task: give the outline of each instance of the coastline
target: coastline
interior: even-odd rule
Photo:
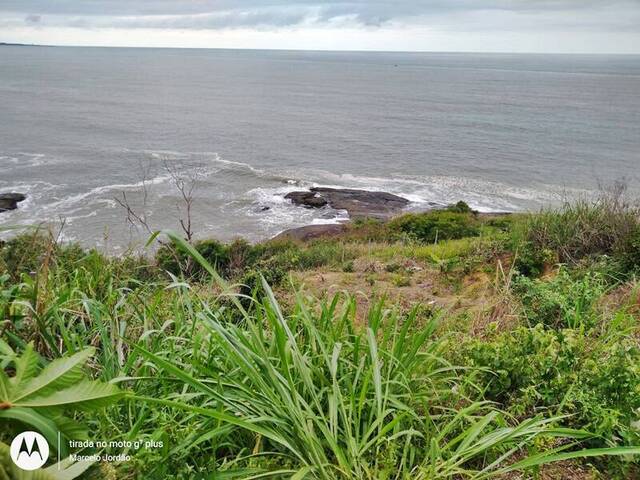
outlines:
[[[351,224],[363,222],[373,222],[384,224],[405,215],[442,211],[460,206],[464,212],[473,214],[475,218],[492,218],[511,214],[515,212],[480,212],[472,209],[464,202],[460,201],[456,204],[449,205],[432,202],[428,207],[416,208],[409,199],[387,192],[376,190],[328,187],[312,187],[308,190],[297,190],[283,194],[283,198],[302,211],[311,209],[332,211],[345,213],[326,223],[315,223],[287,228],[272,236],[259,241],[256,243],[290,240],[305,242],[321,238],[340,237],[348,231]],[[16,192],[0,194],[0,214],[18,209],[21,202],[26,200],[29,196]],[[128,221],[142,221],[132,210]],[[199,237],[202,242],[216,237]],[[258,211],[267,212],[270,208],[262,207]],[[149,227],[141,224],[137,227]],[[123,203],[123,207],[131,208]],[[191,222],[191,218],[185,221]]]

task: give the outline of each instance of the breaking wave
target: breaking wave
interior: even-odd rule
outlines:
[[[123,230],[124,218],[116,200],[123,193],[139,208],[143,201],[155,228],[176,228],[175,216],[179,214],[180,194],[176,187],[176,180],[196,179],[197,187],[194,191],[194,209],[198,224],[203,226],[203,235],[225,238],[244,236],[254,240],[266,238],[288,228],[311,224],[345,222],[348,218],[346,212],[325,208],[307,209],[294,205],[283,197],[289,192],[317,186],[385,191],[410,199],[409,211],[418,211],[463,200],[476,210],[487,212],[530,210],[585,191],[563,189],[552,186],[520,187],[493,181],[451,176],[428,176],[399,174],[386,176],[361,175],[295,168],[284,166],[274,168],[262,167],[224,158],[214,152],[183,152],[164,150],[123,150],[129,162],[140,164],[139,172],[117,170],[103,177],[109,181],[102,185],[70,179],[67,183],[29,182],[0,179],[0,192],[19,191],[28,195],[18,210],[2,214],[0,224],[21,224],[47,222],[62,216],[68,221],[67,238],[78,238],[88,243],[98,243],[106,227],[114,231]],[[46,163],[47,157],[31,155],[23,157]],[[2,156],[0,160],[9,163],[11,169],[16,157]]]

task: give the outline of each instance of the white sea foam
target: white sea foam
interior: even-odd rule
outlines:
[[[18,152],[19,153],[8,155],[0,155],[0,165],[7,164],[13,165],[13,168],[30,168],[40,166],[48,162],[47,161],[45,154],[40,153]]]
[[[404,197],[411,202],[406,210],[421,211],[436,205],[446,205],[463,199],[474,209],[485,212],[522,210],[557,201],[559,188],[547,185],[527,188],[472,178],[448,176],[393,175],[387,177],[372,175],[339,174],[321,170],[283,169],[269,170],[238,161],[224,159],[214,152],[182,152],[162,150],[127,151],[127,153],[148,163],[146,180],[113,182],[103,185],[87,185],[83,190],[81,184],[69,181],[70,185],[56,185],[44,182],[15,182],[0,179],[0,192],[19,191],[27,193],[27,200],[21,203],[19,209],[0,216],[0,223],[38,223],[64,217],[70,230],[67,239],[99,237],[103,234],[95,230],[105,216],[104,227],[114,232],[114,238],[121,234],[114,231],[124,228],[121,221],[114,222],[116,213],[106,211],[120,208],[114,198],[124,191],[132,202],[140,201],[145,186],[148,194],[147,215],[162,228],[173,225],[176,216],[175,205],[180,202],[179,193],[172,184],[176,175],[186,180],[196,175],[199,182],[195,207],[200,217],[200,231],[207,235],[227,237],[242,235],[254,240],[265,238],[285,229],[312,224],[333,224],[348,221],[347,212],[328,208],[308,209],[295,205],[284,197],[289,192],[308,189],[314,186],[384,191]],[[0,161],[12,161],[4,156]]]
[[[66,224],[71,225],[75,222],[74,221],[88,218],[95,217],[99,214],[97,210],[94,210],[86,214],[78,215],[69,215],[65,216],[65,220]]]
[[[217,152],[184,152],[168,150],[143,150],[142,152],[155,160],[171,163],[177,161],[181,161],[187,166],[191,164],[205,168],[209,167],[208,174],[210,174],[220,170],[233,171],[240,173],[244,172],[252,174],[257,177],[270,178],[277,180],[287,181],[286,179],[262,169],[255,167],[250,164],[242,162],[225,159],[220,156]],[[216,165],[219,169],[214,168]],[[188,162],[183,161],[188,160]]]
[[[442,205],[463,200],[475,209],[486,212],[497,211],[515,211],[555,202],[561,198],[560,189],[546,185],[539,188],[523,188],[497,182],[485,181],[472,178],[447,176],[414,176],[400,175],[387,177],[361,176],[350,174],[337,174],[319,171],[314,173],[317,178],[313,185],[318,186],[340,188],[355,188],[376,191],[386,191],[403,197],[409,200],[416,206],[423,204],[431,204]],[[562,193],[570,195],[588,194],[591,192],[576,189],[570,190],[563,189]]]

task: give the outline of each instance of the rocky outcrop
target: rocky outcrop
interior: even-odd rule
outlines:
[[[16,209],[18,205],[18,203],[23,201],[27,198],[24,194],[18,193],[4,193],[0,195],[0,213],[3,212]]]
[[[294,204],[304,206],[308,208],[318,208],[328,206],[337,210],[346,210],[351,219],[358,219],[369,218],[381,220],[386,220],[401,212],[410,202],[405,198],[385,192],[350,189],[340,189],[324,187],[313,187],[308,192],[302,191],[288,193],[285,198],[290,199]]]
[[[292,203],[310,208],[320,208],[325,206],[329,203],[325,198],[312,191],[298,191],[289,193],[284,197],[292,201]]]
[[[286,240],[309,241],[317,238],[337,236],[345,232],[347,228],[345,224],[327,224],[323,225],[311,225],[287,230],[279,234],[271,240],[277,241],[280,240]]]

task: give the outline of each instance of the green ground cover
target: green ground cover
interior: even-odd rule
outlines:
[[[271,478],[322,479],[640,478],[640,289],[636,277],[640,267],[640,218],[636,208],[617,197],[605,196],[595,201],[576,202],[534,215],[478,216],[460,204],[445,211],[403,216],[388,223],[356,222],[343,236],[304,244],[286,241],[252,245],[240,240],[227,245],[209,239],[190,244],[171,232],[152,239],[159,247],[152,255],[111,257],[73,245],[60,245],[43,231],[21,231],[0,245],[0,479],[29,478]],[[143,441],[155,448],[108,448],[106,453],[131,455],[129,461],[102,463],[61,473],[21,476],[10,466],[5,444],[26,427],[69,440]],[[95,453],[100,449],[70,449],[60,454]]]

